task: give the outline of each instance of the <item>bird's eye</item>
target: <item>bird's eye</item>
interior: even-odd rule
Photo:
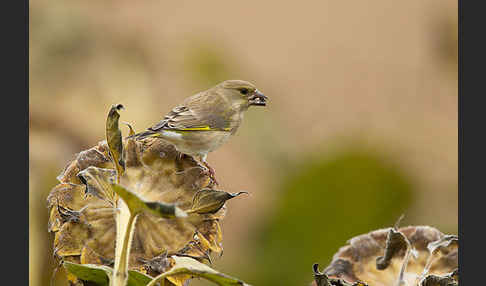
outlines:
[[[240,93],[244,95],[248,94],[249,90],[245,88],[241,89],[240,88]]]

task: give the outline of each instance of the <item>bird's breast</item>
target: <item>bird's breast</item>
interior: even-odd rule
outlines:
[[[213,151],[218,148],[228,140],[232,133],[227,131],[186,131],[182,132],[178,131],[164,131],[162,137],[174,145],[178,151],[183,153],[192,155],[201,154],[206,154]]]

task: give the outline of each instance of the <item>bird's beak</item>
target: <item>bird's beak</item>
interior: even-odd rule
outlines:
[[[249,104],[251,105],[262,106],[266,106],[266,102],[268,99],[268,97],[266,96],[258,90],[256,89],[253,94],[249,97]]]

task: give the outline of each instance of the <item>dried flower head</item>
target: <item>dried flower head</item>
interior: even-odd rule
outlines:
[[[376,230],[369,233],[357,236],[349,240],[347,245],[340,248],[333,258],[331,264],[320,274],[315,264],[314,269],[316,280],[315,285],[357,285],[384,286],[415,285],[419,286],[446,285],[457,285],[458,251],[458,237],[453,235],[445,235],[435,228],[427,226],[409,226],[400,228],[391,228]],[[432,284],[438,281],[450,284]]]
[[[115,255],[115,195],[110,185],[116,181],[116,168],[112,162],[107,141],[102,141],[97,146],[79,153],[57,178],[61,182],[51,190],[47,200],[50,213],[48,231],[55,233],[54,254],[63,260],[83,264],[96,264],[112,266]],[[138,141],[126,138],[123,142],[124,171],[119,184],[146,201],[166,203],[175,203],[180,210],[188,210],[204,207],[194,205],[194,194],[200,196],[202,191],[215,192],[207,186],[211,180],[195,160],[188,156],[183,156],[171,145],[161,140],[148,138]],[[155,276],[171,267],[164,258],[173,254],[192,257],[202,261],[210,259],[210,253],[222,254],[222,237],[220,221],[224,216],[225,208],[223,202],[208,202],[217,205],[218,209],[213,212],[193,212],[185,219],[166,219],[146,213],[141,213],[137,219],[130,252],[129,269],[136,270]]]

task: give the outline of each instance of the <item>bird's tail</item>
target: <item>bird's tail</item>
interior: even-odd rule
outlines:
[[[157,135],[157,132],[149,130],[142,132],[126,137],[129,139],[133,138],[139,140],[139,139],[143,139],[148,137],[152,137]]]

